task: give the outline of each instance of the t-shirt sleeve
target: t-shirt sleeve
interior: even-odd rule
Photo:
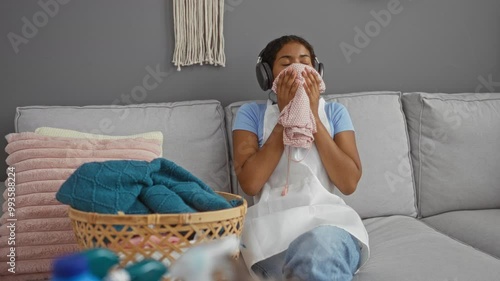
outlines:
[[[244,130],[252,132],[258,136],[259,116],[259,109],[256,103],[249,103],[241,106],[238,111],[236,115],[232,130]]]
[[[349,130],[354,131],[354,127],[350,116],[345,106],[336,102],[328,104],[327,109],[328,115],[332,131],[334,135],[343,131],[347,131]]]

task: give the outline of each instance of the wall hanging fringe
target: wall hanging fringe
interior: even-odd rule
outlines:
[[[175,39],[175,47],[172,61],[179,72],[182,66],[186,66],[196,64],[207,64],[225,66],[224,39],[223,34],[224,0],[173,0],[174,33]]]

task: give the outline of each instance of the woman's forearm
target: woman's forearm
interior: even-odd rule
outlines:
[[[321,122],[318,122],[317,131],[315,135],[315,143],[319,153],[322,162],[330,179],[341,192],[346,195],[352,194],[354,192],[361,177],[361,169],[351,157],[342,150],[332,138],[327,130]]]
[[[246,194],[253,196],[258,194],[273,172],[278,164],[284,150],[283,137],[283,126],[278,124],[277,124],[273,130],[265,144],[260,149],[252,151],[252,149],[248,149],[247,153],[251,156],[247,156],[243,163],[235,163],[235,169],[240,186]],[[234,149],[240,149],[240,156],[245,148],[245,141],[240,140],[237,148],[235,145]]]

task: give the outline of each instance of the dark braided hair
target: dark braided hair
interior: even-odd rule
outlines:
[[[311,61],[314,67],[316,64],[316,56],[313,48],[311,44],[301,37],[294,35],[286,35],[279,38],[275,39],[267,44],[261,56],[262,62],[268,63],[272,70],[276,57],[277,53],[283,48],[283,46],[289,43],[295,42],[300,44],[307,48],[311,56]]]

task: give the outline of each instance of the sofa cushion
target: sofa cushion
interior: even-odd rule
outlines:
[[[369,260],[354,277],[353,281],[427,281],[431,280],[440,281],[448,281],[471,280],[480,281],[497,280],[500,275],[500,260],[455,240],[434,230],[417,219],[403,216],[393,216],[384,218],[374,218],[363,221],[369,234],[371,255]]]
[[[474,93],[452,94],[404,93],[403,103],[409,130],[418,197],[418,202],[421,216],[425,217],[449,211],[473,209],[487,209],[500,207],[500,153],[498,153],[500,146],[500,95],[488,93],[482,94]]]
[[[355,193],[346,197],[336,190],[336,194],[340,196],[364,218],[392,215],[400,215],[417,216],[412,172],[409,153],[409,144],[404,116],[402,112],[401,97],[400,92],[365,92],[339,95],[323,95],[327,102],[339,102],[347,108],[352,120],[356,133],[356,139],[363,169],[363,174]],[[236,113],[239,107],[246,102],[237,102],[226,107],[226,126],[230,137],[231,153],[232,149],[231,130]],[[233,185],[239,188],[234,192],[242,192],[238,185],[233,168]]]
[[[16,132],[34,131],[39,127],[54,127],[96,134],[117,135],[129,135],[155,131],[162,131],[164,137],[163,146],[163,157],[173,161],[189,171],[216,190],[230,192],[230,187],[226,132],[224,126],[224,113],[219,101],[212,100],[163,103],[123,105],[71,106],[37,106],[19,107],[16,114],[15,123]]]
[[[422,220],[427,224],[439,231],[463,242],[500,259],[500,209],[491,209],[487,210],[470,210],[449,212],[425,218]]]
[[[356,140],[362,165],[363,174],[356,191],[349,196],[345,196],[336,190],[336,194],[340,195],[348,205],[352,207],[364,218],[392,215],[401,215],[416,216],[417,214],[413,176],[409,151],[409,143],[405,119],[402,109],[401,92],[363,92],[359,93],[323,96],[327,102],[335,101],[341,103],[347,108],[356,131]]]

